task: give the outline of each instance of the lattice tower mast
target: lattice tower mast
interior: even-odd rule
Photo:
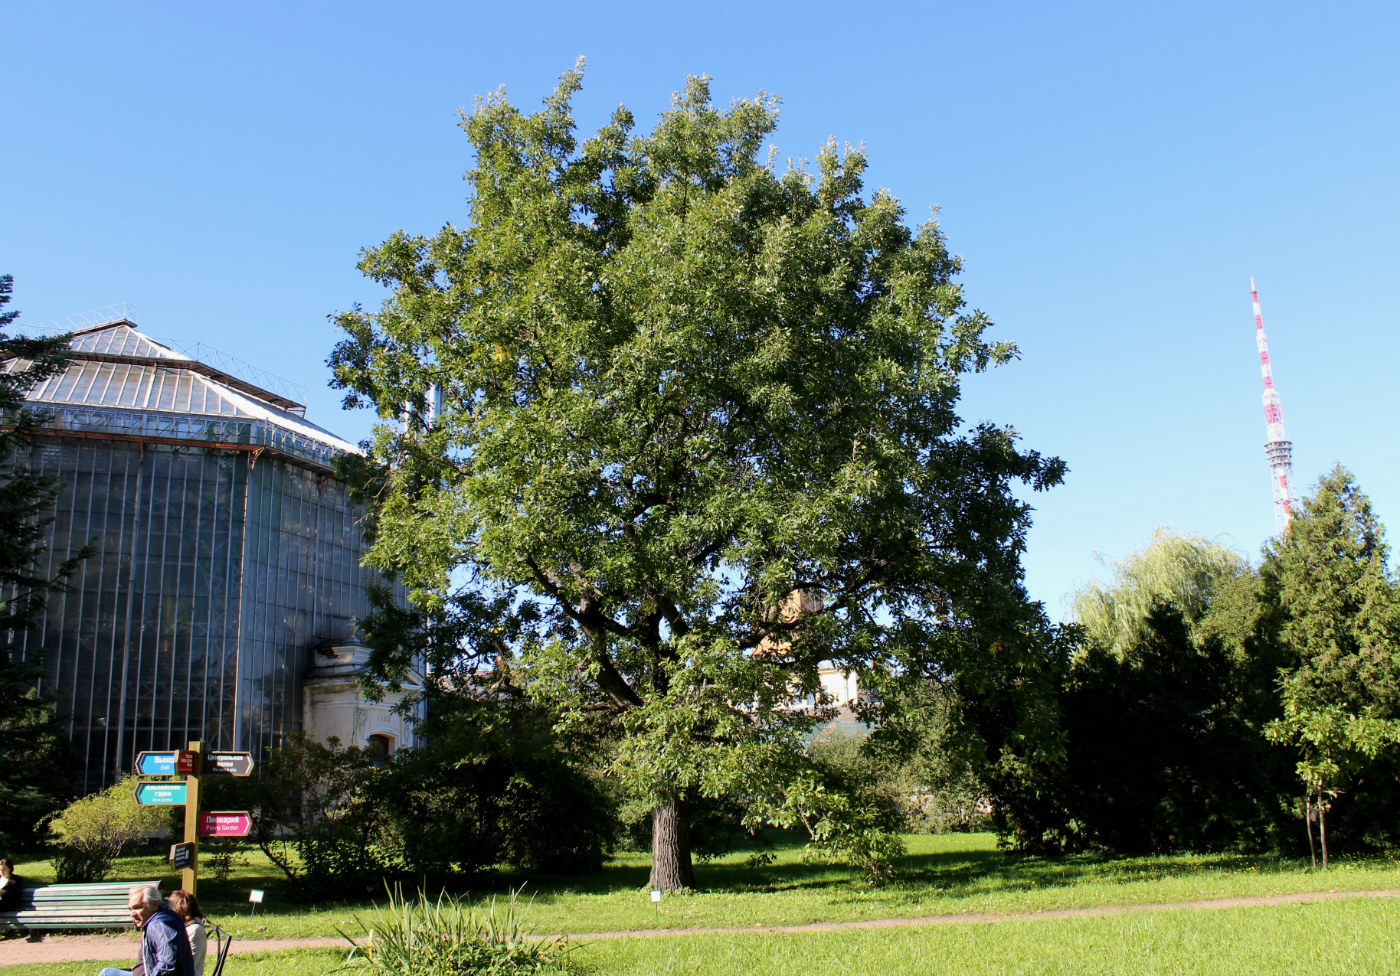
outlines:
[[[1268,438],[1264,446],[1271,470],[1271,475],[1276,531],[1281,534],[1286,533],[1298,500],[1293,484],[1293,475],[1291,463],[1291,441],[1286,438],[1280,397],[1274,385],[1266,335],[1262,323],[1262,316],[1254,280],[1251,275],[1251,295],[1256,328],[1256,338],[1264,387],[1263,404]]]

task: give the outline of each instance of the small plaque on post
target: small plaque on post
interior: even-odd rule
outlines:
[[[195,845],[191,843],[177,843],[170,848],[169,859],[173,869],[182,870],[193,867],[195,857]]]

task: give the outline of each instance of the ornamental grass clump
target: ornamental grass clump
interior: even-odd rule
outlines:
[[[352,946],[342,969],[367,968],[373,972],[401,976],[444,976],[460,974],[551,974],[567,972],[562,959],[567,950],[564,937],[541,939],[531,937],[523,921],[523,909],[514,890],[502,906],[493,897],[481,911],[466,907],[446,892],[433,901],[420,891],[415,901],[396,888],[388,892],[388,904],[369,917],[353,916],[363,931],[355,937],[337,928]]]

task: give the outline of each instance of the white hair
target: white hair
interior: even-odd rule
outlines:
[[[152,885],[141,885],[130,889],[128,901],[133,896],[140,894],[143,903],[150,905],[159,905],[161,901],[161,893],[159,887]]]

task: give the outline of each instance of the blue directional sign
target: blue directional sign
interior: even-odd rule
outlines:
[[[177,771],[176,765],[178,752],[174,751],[155,752],[151,751],[145,751],[138,754],[136,762],[136,772],[141,775],[175,775]]]
[[[138,803],[144,805],[184,805],[186,801],[186,784],[182,782],[141,782],[136,789],[136,798]]]

